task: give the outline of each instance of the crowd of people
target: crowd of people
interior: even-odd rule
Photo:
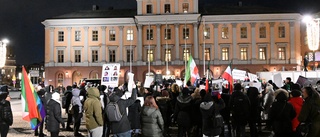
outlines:
[[[313,88],[313,85],[301,85],[291,82],[291,78],[287,78],[283,87],[278,87],[271,80],[262,84],[260,89],[251,85],[244,85],[240,83],[233,84],[233,91],[229,83],[221,89],[211,84],[209,89],[203,89],[201,85],[206,85],[203,80],[192,86],[189,80],[185,86],[180,86],[173,81],[163,81],[163,84],[154,83],[148,88],[138,86],[134,83],[131,85],[126,84],[112,88],[102,85],[96,87],[91,84],[83,84],[79,87],[75,84],[71,86],[67,86],[66,89],[50,86],[39,88],[38,94],[46,108],[46,119],[38,128],[35,132],[35,136],[46,136],[43,132],[44,127],[48,130],[52,137],[59,137],[60,125],[68,131],[73,132],[75,137],[80,137],[84,136],[79,131],[81,120],[85,119],[86,126],[89,137],[108,137],[111,135],[119,137],[141,136],[148,137],[171,137],[173,130],[169,127],[176,126],[178,129],[177,137],[201,137],[230,136],[240,137],[249,136],[246,132],[246,127],[249,127],[251,137],[258,137],[260,132],[264,130],[271,131],[272,135],[276,137],[293,136],[301,136],[302,127],[307,126],[309,130],[306,136],[311,137],[320,136],[320,98],[319,94],[320,88]],[[116,120],[110,120],[108,107],[111,102],[116,103],[120,117]],[[65,109],[68,116],[66,122],[62,119],[61,108]],[[10,105],[2,96],[2,92],[0,92],[0,103]],[[130,98],[124,95],[129,90],[131,94]],[[7,132],[6,128],[1,128],[1,134]],[[0,125],[7,123],[2,119],[0,119]],[[9,127],[12,122],[1,127]],[[266,126],[262,127],[262,122],[266,122]],[[136,98],[141,96],[143,100]],[[320,85],[320,81],[316,83]]]

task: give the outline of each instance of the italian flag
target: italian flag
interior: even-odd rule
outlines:
[[[222,79],[223,78],[229,82],[230,88],[229,87],[230,91],[230,94],[232,94],[233,90],[233,81],[232,72],[230,66],[228,66],[222,75]]]
[[[185,86],[188,80],[189,81],[190,79],[192,86],[198,77],[199,78],[200,78],[199,74],[198,69],[194,60],[191,55],[190,55],[186,69],[184,84]]]

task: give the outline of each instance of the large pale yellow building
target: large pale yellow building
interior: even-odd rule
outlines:
[[[59,85],[69,85],[83,78],[101,78],[102,64],[109,63],[121,63],[120,83],[124,82],[127,74],[131,69],[135,76],[135,80],[144,81],[145,75],[149,72],[153,74],[171,75],[171,77],[183,77],[185,69],[185,61],[191,54],[199,69],[200,76],[203,76],[208,66],[214,78],[218,78],[231,62],[234,67],[254,73],[260,71],[289,70],[298,70],[301,66],[301,38],[300,33],[301,17],[300,13],[254,13],[228,14],[211,13],[210,9],[199,12],[198,0],[137,0],[137,10],[99,10],[95,5],[91,11],[81,11],[47,19],[42,22],[45,27],[45,74],[46,84]]]

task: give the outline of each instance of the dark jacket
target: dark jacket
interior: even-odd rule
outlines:
[[[224,120],[225,121],[229,121],[230,119],[230,107],[228,103],[230,100],[231,95],[227,93],[223,93],[222,92],[221,97],[224,101],[226,103],[225,108],[224,108],[220,110],[220,114],[221,114]]]
[[[320,115],[319,110],[320,104],[320,100],[319,98],[315,99],[316,98],[307,97],[309,98],[306,98],[301,110],[299,117],[298,115],[298,119],[300,122],[304,122],[306,123],[311,121],[312,122],[312,126],[311,127],[308,135],[306,136],[309,137],[316,137],[320,136],[320,131],[319,133],[320,125]]]
[[[137,91],[135,87],[132,92],[131,98],[125,100],[120,98],[118,95],[114,94],[112,94],[109,98],[111,102],[118,102],[119,109],[121,113],[123,115],[122,119],[118,122],[111,122],[111,129],[112,133],[116,134],[121,133],[123,133],[131,130],[131,128],[129,120],[128,120],[126,108],[132,105],[136,101]]]
[[[141,102],[141,101],[137,99],[135,102],[135,103],[128,107],[129,112],[128,117],[132,129],[141,129],[140,118],[140,113],[142,109],[140,102]]]
[[[177,101],[175,107],[174,117],[177,122],[179,126],[187,127],[191,127],[191,117],[190,117],[192,114],[192,98],[189,94],[189,96],[181,96],[177,97]]]
[[[141,115],[142,133],[142,135],[145,137],[162,137],[164,128],[164,122],[161,114],[159,110],[153,107],[148,106],[144,106],[142,109]]]
[[[250,101],[250,119],[248,120],[255,122],[259,120],[260,116],[259,117],[260,113],[260,108],[261,108],[260,106],[261,102],[260,104],[259,92],[257,88],[255,87],[249,87],[247,91],[247,95]]]
[[[4,99],[3,98],[0,102],[0,112],[1,112],[0,114],[4,114],[0,117],[0,124],[5,124],[11,126],[13,123],[13,117],[12,113],[11,106],[10,102]],[[3,119],[1,118],[2,116],[3,118]]]
[[[158,97],[156,98],[157,104],[161,113],[162,117],[164,121],[164,124],[167,126],[169,126],[170,122],[170,117],[173,112],[172,113],[171,102],[170,103],[171,99],[168,97]]]
[[[239,125],[246,125],[250,115],[250,101],[248,97],[244,93],[239,90],[236,90],[232,93],[229,104],[231,112],[232,112],[232,117],[234,124]],[[235,103],[237,102],[237,98],[241,98],[240,97],[244,99],[240,106],[239,103]],[[241,110],[239,114],[239,109]]]
[[[65,109],[68,114],[68,109],[71,103],[71,100],[73,96],[72,94],[72,90],[67,90],[64,94],[64,95],[66,98],[66,105]]]
[[[224,103],[223,99],[219,99],[218,102],[218,103],[213,102],[215,101],[203,102],[200,104],[200,109],[202,117],[202,131],[204,135],[209,136],[213,136],[220,135],[222,131],[221,127],[214,127],[213,125],[213,121],[210,119],[216,115],[220,114],[220,110],[225,107],[225,103]]]
[[[50,99],[47,105],[47,110],[46,108],[47,113],[46,118],[47,123],[46,126],[48,131],[51,132],[58,132],[60,129],[60,124],[64,123],[63,122],[63,120],[61,116],[61,107],[59,103],[52,99]]]

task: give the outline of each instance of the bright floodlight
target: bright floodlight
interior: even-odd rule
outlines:
[[[304,16],[302,21],[305,23],[307,23],[313,20],[312,16],[308,15],[306,15]]]
[[[168,76],[170,73],[169,69],[166,73]]]
[[[311,20],[306,23],[307,31],[307,35],[308,45],[309,49],[313,51],[318,50],[319,46],[319,20],[316,20],[311,18]]]
[[[7,50],[6,49],[6,45],[9,41],[6,39],[2,40],[4,41],[0,41],[0,68],[4,67],[5,65],[6,60],[6,56]]]
[[[4,39],[1,41],[5,44],[9,43],[9,40],[8,39]]]

